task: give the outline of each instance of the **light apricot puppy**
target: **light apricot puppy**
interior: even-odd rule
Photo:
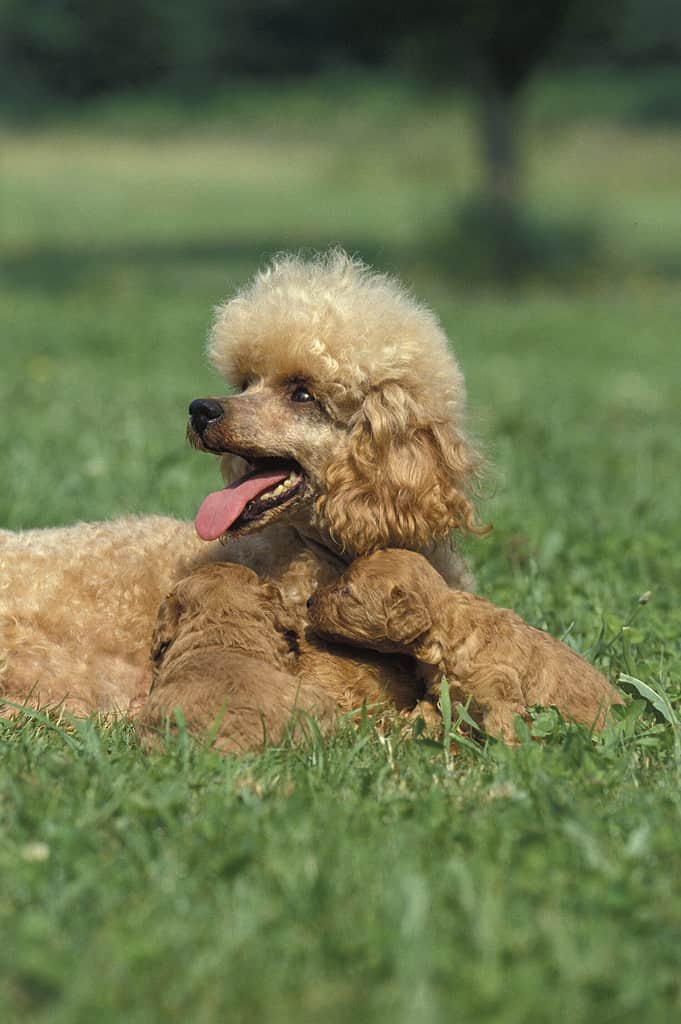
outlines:
[[[420,554],[392,548],[355,561],[336,583],[319,590],[309,603],[310,625],[323,636],[381,651],[408,653],[418,660],[431,699],[437,699],[442,678],[448,679],[452,700],[461,703],[472,697],[471,709],[487,733],[510,743],[516,742],[515,715],[526,717],[528,705],[556,706],[566,718],[601,729],[611,706],[624,701],[601,673],[561,642],[524,622],[517,614],[470,593],[450,589],[434,568]]]

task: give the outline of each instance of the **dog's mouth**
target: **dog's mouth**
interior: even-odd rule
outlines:
[[[286,506],[302,493],[305,487],[305,476],[300,466],[292,460],[268,458],[249,459],[249,469],[247,473],[220,490],[209,494],[204,500],[195,518],[195,526],[198,534],[203,540],[212,541],[250,525],[274,509]]]

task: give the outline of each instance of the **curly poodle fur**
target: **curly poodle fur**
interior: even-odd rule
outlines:
[[[150,674],[145,653],[159,604],[171,584],[199,564],[223,561],[238,562],[277,582],[292,614],[303,623],[306,601],[319,584],[332,582],[352,559],[386,545],[421,550],[452,585],[467,588],[472,580],[451,542],[452,530],[477,530],[472,501],[480,461],[464,429],[465,392],[461,371],[435,316],[409,296],[398,283],[336,250],[308,262],[289,255],[277,258],[232,299],[218,309],[209,342],[210,360],[237,393],[211,401],[190,421],[189,436],[194,446],[218,454],[225,479],[234,482],[211,499],[226,522],[211,534],[222,543],[199,541],[191,525],[157,517],[18,534],[0,533],[0,693],[11,699],[54,702],[73,699],[79,708],[133,709],[149,688]],[[283,496],[263,494],[245,501],[246,490],[266,473],[282,479]],[[227,500],[237,504],[238,517],[225,518]]]

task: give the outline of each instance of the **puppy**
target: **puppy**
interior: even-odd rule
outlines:
[[[213,746],[222,753],[240,753],[282,741],[288,731],[299,736],[303,728],[301,712],[315,718],[324,735],[334,726],[337,706],[332,697],[312,681],[293,674],[299,654],[291,615],[285,608],[277,585],[260,579],[252,570],[237,564],[221,563],[201,567],[179,582],[162,603],[152,638],[153,680],[148,698],[136,718],[137,728],[146,746],[153,746],[166,720],[172,723],[174,711],[179,708],[191,733],[214,736]]]
[[[387,549],[355,561],[334,585],[320,589],[308,604],[311,626],[323,636],[381,651],[409,653],[418,660],[430,699],[436,701],[442,677],[447,679],[452,700],[461,703],[472,697],[471,710],[487,733],[510,744],[516,742],[514,716],[526,716],[529,705],[554,705],[567,717],[598,729],[605,723],[610,706],[624,702],[605,677],[565,645],[544,632],[527,625],[514,611],[497,607],[481,597],[450,589],[434,568],[422,556],[405,550]]]

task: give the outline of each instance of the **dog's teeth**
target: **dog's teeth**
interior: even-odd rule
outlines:
[[[260,496],[262,501],[263,500],[267,501],[280,496],[300,481],[300,475],[294,471],[291,471],[286,479],[278,484],[276,487],[265,492]]]

